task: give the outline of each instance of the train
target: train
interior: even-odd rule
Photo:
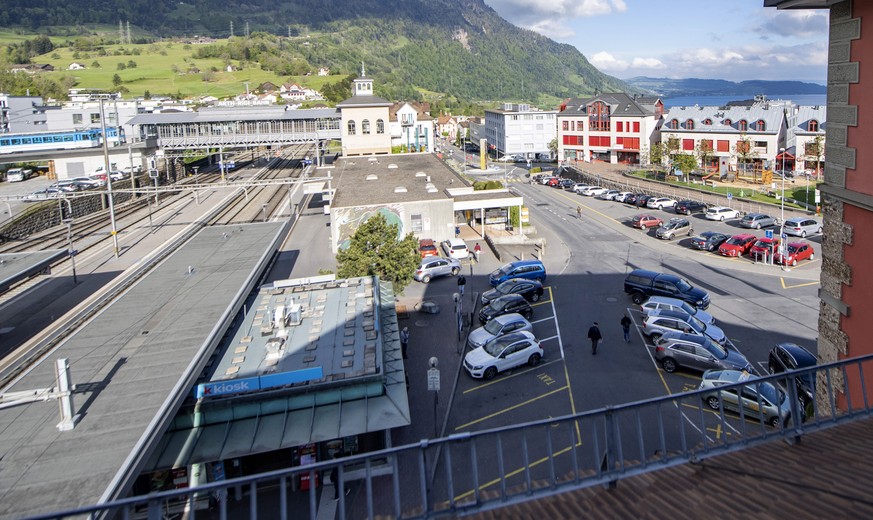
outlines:
[[[62,150],[92,148],[102,146],[102,131],[98,128],[93,129],[21,134],[0,134],[0,154],[6,154],[24,152]],[[106,131],[110,143],[117,144],[119,140],[124,138],[124,132],[115,127],[108,127]]]

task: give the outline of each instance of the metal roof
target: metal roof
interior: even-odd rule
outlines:
[[[654,105],[655,101],[648,97],[637,100],[625,93],[605,93],[589,98],[580,99],[576,98],[567,101],[565,110],[560,112],[559,116],[571,116],[588,115],[587,109],[589,105],[597,101],[601,101],[610,106],[610,117],[632,116],[639,117],[654,116],[653,110],[647,107]]]
[[[749,134],[778,134],[784,118],[788,102],[778,101],[768,101],[746,105],[708,106],[682,106],[672,107],[663,117],[662,132],[668,132],[744,133]],[[755,130],[754,123],[762,119],[765,124],[763,131]],[[738,129],[738,123],[744,119],[748,124],[747,130],[742,131]],[[678,121],[679,127],[674,130],[668,126],[673,119]],[[687,120],[693,121],[694,125],[693,130],[685,127]],[[704,124],[704,120],[710,120],[711,124]],[[730,125],[724,124],[730,120]]]
[[[410,425],[410,416],[393,290],[389,282],[379,282],[376,277],[310,282],[306,280],[281,281],[262,287],[249,299],[248,310],[210,370],[208,382],[237,382],[252,377],[289,375],[316,368],[319,375],[297,383],[201,399],[197,427],[193,426],[192,411],[179,414],[147,465],[145,470],[157,470],[220,460]],[[291,305],[301,305],[301,320],[280,324],[275,319],[277,309],[287,310]],[[279,349],[270,347],[277,337],[286,338]]]
[[[193,123],[228,122],[233,121],[264,121],[310,119],[338,119],[340,115],[338,110],[332,108],[310,109],[288,109],[278,106],[234,107],[205,107],[196,112],[192,111],[167,113],[139,114],[130,119],[127,124],[133,125]]]
[[[13,285],[18,282],[45,270],[56,260],[68,254],[68,250],[47,250],[40,251],[0,254],[0,293],[7,291]]]
[[[142,466],[228,326],[222,324],[236,313],[244,295],[250,292],[288,228],[284,222],[206,228],[45,357],[45,361],[35,366],[2,391],[22,391],[55,386],[54,360],[61,358],[69,359],[73,381],[79,387],[74,395],[75,411],[81,418],[72,431],[58,432],[58,405],[53,402],[38,402],[0,409],[0,484],[0,519],[11,519],[96,503],[124,494]]]

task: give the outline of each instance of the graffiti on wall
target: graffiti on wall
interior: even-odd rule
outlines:
[[[402,204],[388,204],[390,205],[365,207],[345,208],[337,214],[336,224],[338,228],[337,234],[338,238],[338,249],[345,249],[349,246],[350,240],[360,225],[376,214],[382,214],[389,224],[398,225],[398,240],[402,239],[405,233],[403,216],[404,209]]]

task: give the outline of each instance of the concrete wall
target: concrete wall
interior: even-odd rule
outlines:
[[[331,216],[332,250],[335,254],[342,248],[347,246],[348,241],[360,225],[371,217],[380,213],[385,216],[389,223],[400,225],[399,238],[412,231],[417,238],[431,238],[438,242],[454,236],[454,225],[453,202],[449,200],[437,200],[435,201],[422,201],[392,204],[381,204],[359,207],[331,207]],[[418,232],[413,232],[413,218],[416,214],[421,216],[422,231]]]

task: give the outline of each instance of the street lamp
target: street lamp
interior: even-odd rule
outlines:
[[[782,191],[781,201],[780,236],[780,251],[783,261],[783,269],[785,265],[785,245],[783,242],[784,238],[784,224],[785,220],[784,215],[785,186],[785,148],[780,148],[780,152],[782,159]]]
[[[199,205],[199,189],[198,191],[197,187],[199,184],[198,178],[198,174],[199,166],[193,166],[192,168],[194,173],[195,179],[195,199],[197,204]]]
[[[72,229],[73,218],[62,220],[62,223],[66,224],[68,231],[67,235],[68,241],[68,254],[71,261],[72,273],[74,285],[77,284],[77,279],[75,263],[75,253],[73,249],[71,227]]]

